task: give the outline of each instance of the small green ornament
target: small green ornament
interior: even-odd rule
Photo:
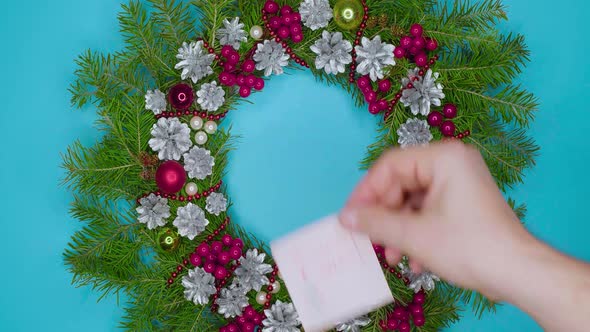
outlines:
[[[159,245],[162,250],[167,252],[171,252],[177,249],[179,245],[180,241],[180,237],[179,237],[178,233],[167,227],[163,227],[158,234],[158,241]]]
[[[334,7],[334,19],[337,25],[341,28],[345,30],[354,30],[358,28],[361,24],[363,20],[364,13],[364,9],[363,5],[360,0],[338,0]]]

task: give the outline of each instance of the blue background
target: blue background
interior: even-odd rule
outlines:
[[[97,303],[97,295],[88,288],[77,289],[69,285],[71,277],[65,270],[61,254],[72,233],[81,226],[67,214],[71,195],[57,184],[63,176],[59,155],[77,138],[90,145],[99,135],[92,125],[95,116],[92,110],[74,112],[69,104],[68,84],[73,80],[74,58],[87,48],[113,52],[122,46],[116,19],[120,0],[55,0],[50,1],[13,1],[3,3],[0,24],[2,47],[0,54],[1,75],[0,168],[0,219],[2,227],[0,318],[0,331],[113,331],[121,314],[114,296]],[[236,134],[242,135],[239,148],[233,155],[227,183],[235,205],[232,212],[240,222],[264,239],[269,240],[305,222],[337,210],[360,176],[357,165],[375,134],[375,121],[366,111],[355,109],[343,91],[316,83],[310,75],[299,72],[293,75],[274,78],[263,93],[251,97],[255,105],[243,107],[231,115]],[[590,225],[585,207],[590,193],[586,167],[590,157],[583,135],[590,129],[586,99],[590,83],[590,72],[586,57],[588,53],[588,33],[584,19],[590,8],[589,2],[583,0],[535,1],[506,0],[510,19],[504,29],[525,34],[532,53],[532,61],[522,75],[522,83],[540,98],[541,108],[530,131],[542,148],[537,167],[528,173],[525,184],[514,191],[514,197],[529,204],[528,225],[534,233],[558,248],[585,260],[590,260],[590,248],[587,241]],[[540,329],[531,319],[513,307],[507,305],[478,321],[470,313],[451,331],[531,331]]]

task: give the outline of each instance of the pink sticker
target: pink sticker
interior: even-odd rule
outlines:
[[[303,326],[306,332],[319,332],[329,330],[339,323],[364,315],[382,306],[392,303],[394,300],[368,236],[351,232],[343,228],[338,221],[337,216],[329,216],[271,243],[271,250],[280,272],[298,313]]]

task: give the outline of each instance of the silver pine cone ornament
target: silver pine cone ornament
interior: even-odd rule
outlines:
[[[420,292],[420,290],[431,291],[435,289],[435,282],[440,280],[440,278],[434,274],[430,272],[425,272],[417,274],[411,271],[409,267],[405,266],[403,263],[399,263],[398,266],[401,270],[401,274],[410,281],[408,288],[412,289],[416,293]]]
[[[189,202],[186,206],[178,208],[177,212],[177,216],[173,222],[173,225],[176,226],[180,235],[186,237],[192,241],[196,236],[204,231],[209,222],[206,218],[204,212],[201,208],[194,204]]]
[[[230,22],[227,18],[223,20],[223,27],[219,29],[216,34],[219,40],[221,45],[231,45],[234,49],[239,50],[241,43],[247,41],[246,33],[247,32],[243,29],[245,25],[239,21],[239,17],[235,17]]]
[[[426,146],[433,139],[433,135],[431,134],[430,127],[426,120],[422,120],[415,118],[407,119],[406,123],[402,124],[397,131],[398,137],[398,142],[402,148],[405,148],[417,146]]]
[[[299,12],[301,14],[301,18],[304,25],[312,30],[316,30],[327,26],[329,22],[333,17],[333,11],[330,5],[328,0],[306,0],[300,3]]]
[[[361,332],[362,328],[370,324],[371,323],[371,319],[367,316],[360,316],[362,317],[355,318],[343,323],[338,324],[335,328],[337,332]]]
[[[211,82],[203,84],[197,92],[197,102],[202,108],[204,110],[211,112],[215,112],[222,106],[225,101],[225,92],[222,87],[218,86],[216,81]]]
[[[226,211],[227,207],[227,200],[223,194],[221,193],[212,193],[207,197],[206,202],[206,209],[208,212],[217,216],[222,212]]]
[[[257,248],[251,249],[246,252],[245,256],[241,257],[239,261],[240,265],[235,271],[236,280],[240,287],[241,287],[247,291],[253,290],[259,291],[265,285],[269,283],[269,280],[265,274],[272,273],[272,265],[264,263],[265,256],[264,252],[259,254]]]
[[[165,111],[167,106],[166,95],[158,89],[153,90],[148,90],[145,96],[146,109],[152,111],[156,115],[160,114]]]
[[[162,198],[152,193],[145,197],[141,198],[139,201],[140,206],[136,208],[137,213],[139,214],[138,221],[147,225],[148,229],[153,229],[159,226],[164,226],[166,223],[166,219],[171,216],[170,209],[167,198]]]
[[[184,80],[190,78],[193,83],[197,83],[200,79],[214,73],[211,66],[215,58],[215,54],[209,54],[208,50],[204,46],[202,41],[188,43],[184,42],[178,50],[176,58],[180,60],[175,66],[175,69],[181,69],[181,78]]]
[[[182,285],[184,288],[184,295],[186,299],[193,302],[197,305],[204,305],[208,303],[210,296],[216,293],[215,283],[215,279],[212,274],[205,272],[201,267],[196,267],[196,268],[188,271],[188,275],[182,277]]]
[[[376,81],[384,77],[384,67],[391,65],[395,65],[395,62],[393,52],[395,48],[393,45],[381,42],[381,37],[378,35],[371,40],[364,36],[361,41],[361,45],[356,46],[355,49],[357,56],[358,65],[357,66],[357,72],[361,75],[369,75],[372,81]]]
[[[348,41],[343,39],[343,36],[341,32],[336,32],[332,33],[326,30],[322,32],[322,37],[315,42],[310,48],[317,56],[315,60],[315,65],[318,70],[324,69],[327,74],[336,74],[345,72],[345,67],[352,62],[352,58],[351,53],[352,49],[352,44]]]
[[[176,118],[161,118],[153,125],[151,133],[152,137],[148,142],[153,151],[158,152],[158,158],[161,160],[179,160],[183,153],[187,151],[193,145],[190,136],[190,129],[187,124],[182,123]]]
[[[431,112],[431,105],[437,106],[441,106],[441,100],[445,98],[442,84],[436,82],[439,76],[439,73],[434,73],[430,68],[422,78],[419,74],[419,68],[417,68],[408,72],[408,77],[402,78],[402,83],[405,88],[402,94],[402,98],[400,100],[406,107],[410,106],[412,114],[416,115],[419,114],[426,116]],[[406,88],[411,83],[413,88]]]
[[[215,164],[214,159],[209,150],[195,146],[189,151],[183,155],[184,161],[184,168],[188,173],[189,178],[195,178],[199,180],[203,180],[208,176],[212,174],[213,168]]]
[[[264,311],[266,318],[263,322],[262,332],[300,332],[299,326],[300,324],[299,317],[292,303],[284,303],[278,299],[271,307],[271,308]]]
[[[257,45],[257,49],[252,59],[256,62],[256,69],[263,71],[265,76],[269,76],[272,74],[279,75],[284,72],[283,67],[288,66],[289,55],[285,51],[281,44],[278,43],[274,40],[265,40],[264,43],[260,43]]]
[[[218,313],[222,315],[226,318],[232,318],[241,315],[244,308],[248,306],[248,299],[245,291],[241,288],[233,285],[228,288],[221,289],[220,297],[215,302],[218,306]]]

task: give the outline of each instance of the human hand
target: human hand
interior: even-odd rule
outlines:
[[[537,241],[524,229],[516,216],[504,199],[479,152],[473,148],[458,142],[432,144],[426,148],[389,151],[371,168],[366,176],[355,189],[341,215],[341,221],[348,228],[368,234],[373,242],[386,247],[386,259],[391,266],[400,260],[402,253],[409,256],[412,270],[419,271],[422,265],[446,280],[464,288],[475,289],[496,300],[503,300],[506,295],[499,286],[503,274],[510,270],[512,265],[519,264],[518,257],[529,246],[536,245]]]

